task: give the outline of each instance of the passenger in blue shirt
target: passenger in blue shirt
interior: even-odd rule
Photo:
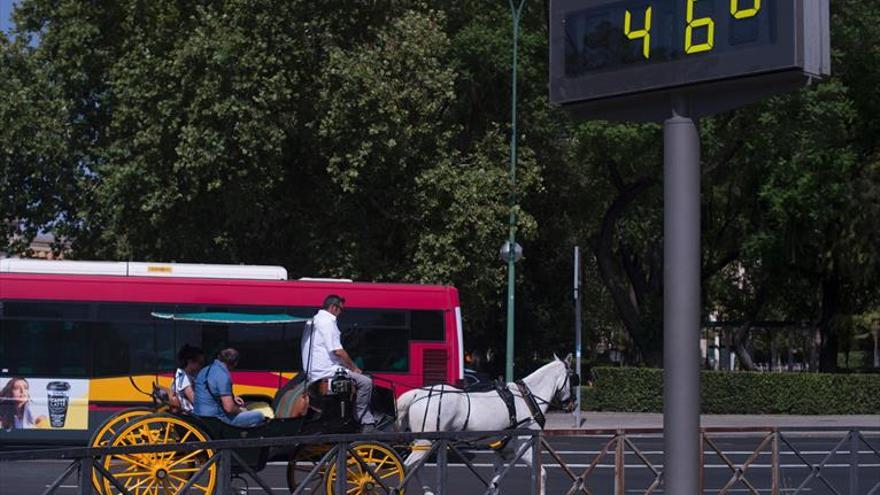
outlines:
[[[219,352],[216,359],[209,365],[201,369],[196,378],[194,388],[195,393],[193,411],[197,416],[215,417],[231,425],[245,427],[254,426],[264,421],[264,414],[259,411],[248,411],[243,408],[245,402],[239,397],[232,394],[232,381],[230,373],[237,366],[240,356],[238,351],[232,348],[227,348]]]

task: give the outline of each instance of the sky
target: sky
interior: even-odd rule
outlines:
[[[7,33],[11,26],[11,21],[10,17],[14,0],[0,0],[0,30],[1,30]]]

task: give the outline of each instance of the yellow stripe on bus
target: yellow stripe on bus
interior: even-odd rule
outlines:
[[[129,377],[94,378],[89,381],[89,401],[110,402],[151,402],[151,398],[137,390],[132,384]],[[270,399],[274,397],[277,391],[275,387],[234,384],[233,392],[237,395],[244,396],[262,396]],[[153,385],[157,378],[153,375],[140,375],[131,377],[141,391],[151,394]],[[158,385],[165,387],[170,387],[173,378],[169,376],[158,376]],[[292,379],[297,373],[280,373],[285,379]]]

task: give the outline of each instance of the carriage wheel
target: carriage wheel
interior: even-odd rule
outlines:
[[[215,453],[211,450],[199,450],[190,452],[165,452],[138,454],[117,454],[105,456],[102,465],[133,495],[179,495],[184,486]],[[130,422],[114,437],[111,446],[149,445],[207,441],[211,440],[202,430],[178,417],[162,413],[146,416]],[[217,481],[217,466],[213,463],[187,493],[212,495]],[[106,478],[103,482],[103,495],[115,495],[120,493]]]
[[[142,407],[138,407],[123,410],[109,417],[96,429],[89,442],[89,447],[102,447],[110,444],[117,433],[127,424],[132,420],[152,413],[153,412],[150,408]],[[93,473],[92,482],[96,492],[100,495],[105,495],[103,488],[103,484],[97,473]]]
[[[381,481],[390,488],[400,486],[405,477],[405,471],[402,460],[393,449],[384,444],[376,442],[355,443],[351,448],[365,464],[367,464]],[[345,495],[364,495],[385,493],[381,486],[365,468],[349,452],[346,462],[346,486]],[[336,465],[334,461],[325,474],[325,490],[328,495],[338,495],[335,490],[336,474]],[[402,489],[399,493],[403,493]]]

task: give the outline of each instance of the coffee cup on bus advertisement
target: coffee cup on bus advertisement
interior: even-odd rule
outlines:
[[[47,384],[48,409],[51,428],[63,428],[65,424],[69,402],[69,391],[71,387],[69,382],[64,381],[54,381]]]

